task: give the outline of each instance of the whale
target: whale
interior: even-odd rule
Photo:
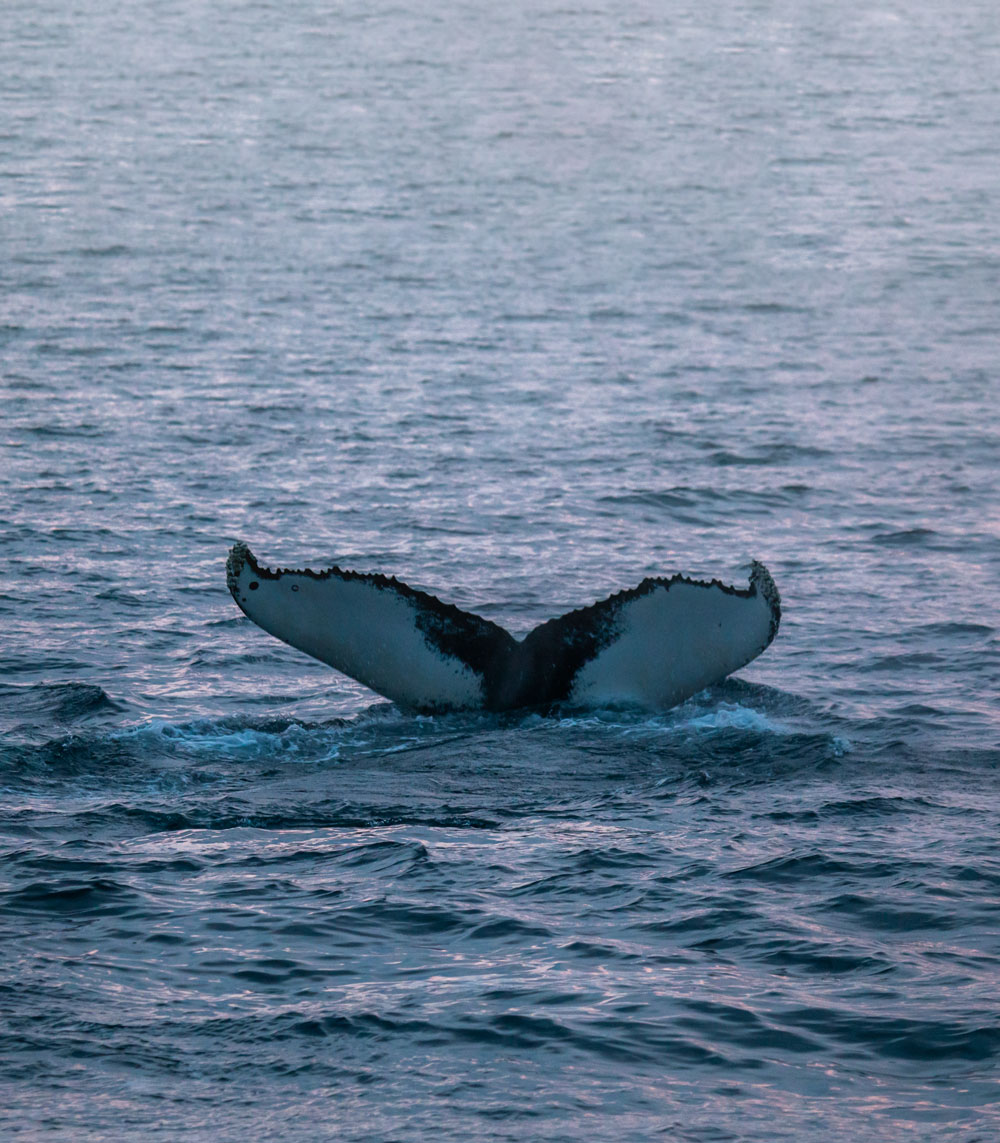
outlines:
[[[247,617],[267,633],[352,678],[406,710],[431,714],[468,710],[503,711],[544,707],[637,707],[656,712],[667,710],[747,665],[769,646],[777,633],[781,616],[780,596],[772,576],[761,562],[752,561],[747,588],[683,577],[647,578],[636,586],[543,623],[519,640],[503,627],[382,574],[356,572],[332,566],[320,571],[262,567],[246,544],[238,541],[227,554],[227,583],[234,600]]]

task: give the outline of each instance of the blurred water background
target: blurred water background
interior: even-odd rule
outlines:
[[[0,936],[0,1129],[7,1138],[804,1141],[994,1140],[1000,1130],[1000,938],[998,346],[1000,311],[1000,26],[994,3],[896,0],[850,8],[807,0],[454,4],[7,0],[0,11]],[[775,645],[738,677],[661,716],[614,711],[416,718],[270,638],[241,618],[225,587],[225,552],[247,539],[265,564],[381,570],[524,633],[538,622],[659,573],[745,579],[750,557],[767,562],[783,593],[784,619]]]

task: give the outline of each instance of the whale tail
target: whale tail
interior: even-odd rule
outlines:
[[[761,563],[753,562],[747,589],[681,577],[645,579],[636,587],[542,624],[519,642],[498,625],[385,576],[331,568],[321,571],[262,568],[246,545],[238,542],[228,554],[227,582],[234,599],[247,616],[267,632],[357,680],[405,708],[428,712],[462,709],[503,710],[565,702],[576,705],[601,706],[625,704],[660,710],[669,708],[746,665],[771,643],[780,623],[780,597],[771,575]]]

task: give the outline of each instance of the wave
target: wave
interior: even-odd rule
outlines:
[[[291,1051],[296,1055],[300,1074],[323,1069],[326,1054],[316,1041],[332,1040],[347,1059],[405,1049],[433,1057],[478,1045],[506,1052],[545,1051],[554,1062],[565,1056],[663,1067],[740,1069],[751,1074],[783,1060],[786,1066],[841,1052],[883,1074],[922,1064],[961,1070],[993,1060],[1000,1054],[1000,1031],[972,1013],[922,1017],[883,1013],[848,1003],[795,1003],[791,993],[752,1008],[743,1000],[680,998],[627,1010],[628,1005],[588,1008],[584,983],[573,979],[566,990],[528,986],[523,978],[507,989],[478,990],[469,997],[453,987],[418,1007],[408,1004],[402,983],[368,989],[345,982],[327,1001],[308,994],[339,979],[330,966],[315,970],[281,956],[198,964],[198,973],[226,980],[245,997],[253,996],[255,1011],[248,1011],[245,1001],[228,1014],[151,1012],[142,1024],[123,1022],[92,1008],[72,1018],[62,1013],[59,1024],[40,1011],[31,1035],[35,1045],[73,1054],[112,1055],[130,1042],[149,1051],[184,1043],[199,1056],[199,1068],[209,1067],[212,1053],[226,1059],[228,1068],[254,1073],[271,1067]],[[15,1030],[3,1036],[9,1058],[26,1044]],[[293,1003],[276,1000],[291,987],[300,994]]]
[[[65,724],[85,721],[97,715],[111,715],[121,713],[125,708],[117,702],[99,685],[75,682],[50,684],[0,684],[0,717],[6,730],[24,722],[32,726],[47,721]]]

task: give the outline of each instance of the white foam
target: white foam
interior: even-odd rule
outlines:
[[[112,739],[130,739],[148,744],[163,752],[178,753],[191,756],[249,760],[280,754],[302,756],[319,761],[335,760],[339,757],[343,734],[343,727],[309,728],[293,722],[277,732],[246,726],[234,726],[226,721],[199,720],[179,725],[155,718],[149,722],[115,733]]]
[[[786,725],[770,718],[764,713],[737,703],[721,703],[711,711],[684,721],[680,726],[702,730],[737,729],[763,733],[786,734],[792,733],[792,729]]]

